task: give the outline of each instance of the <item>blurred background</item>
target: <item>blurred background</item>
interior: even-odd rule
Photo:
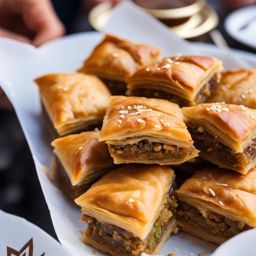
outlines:
[[[15,114],[6,100],[0,94],[0,186],[0,209],[24,217],[37,225],[53,236],[56,236],[52,226],[49,214],[39,183],[29,149]],[[250,12],[254,9],[254,14],[243,14],[248,17],[246,22],[244,22],[238,29],[244,40],[243,32],[249,29],[256,32],[256,0],[211,0],[207,1],[183,0],[134,0],[134,2],[142,7],[151,14],[162,21],[180,36],[189,40],[212,43],[216,44],[220,47],[230,47],[254,53],[256,52],[256,47],[237,38],[228,29],[226,20],[229,14],[236,10],[245,10],[244,7]],[[53,0],[52,2],[57,14],[65,26],[66,30],[66,34],[70,34],[85,31],[92,31],[102,27],[111,13],[111,6],[107,1],[93,0],[82,1],[76,0]],[[231,30],[233,29],[232,24],[236,25],[230,17]]]

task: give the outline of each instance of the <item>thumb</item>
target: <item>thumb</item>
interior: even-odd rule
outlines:
[[[59,37],[64,34],[64,28],[62,24],[58,18],[49,0],[40,0],[42,1],[34,0],[27,0],[23,6],[22,11],[24,21],[27,26],[35,33],[35,37],[33,40],[34,45],[38,46],[48,41]]]
[[[28,37],[27,39],[26,37],[12,32],[2,28],[0,28],[0,35],[1,37],[5,37],[20,41],[26,43],[31,43],[31,41]]]

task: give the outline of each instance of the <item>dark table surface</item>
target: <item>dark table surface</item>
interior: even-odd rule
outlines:
[[[34,223],[53,236],[56,237],[51,221],[48,209],[43,196],[29,149],[15,114],[13,111],[5,110],[0,110],[0,194],[0,209],[23,217]],[[64,12],[60,14],[66,25],[68,33],[92,30],[88,23],[84,14],[80,12],[76,5],[70,3],[74,0],[62,0],[62,6],[71,4],[71,5],[72,11],[76,15],[70,16]],[[216,9],[220,17],[220,22],[218,29],[222,32],[230,47],[250,51],[255,53],[255,51],[246,47],[231,39],[225,32],[223,28],[223,23],[228,13],[218,1],[213,0],[208,2]],[[59,0],[52,1],[57,5]]]

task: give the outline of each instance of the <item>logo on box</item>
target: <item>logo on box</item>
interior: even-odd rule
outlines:
[[[7,247],[7,256],[36,256],[33,253],[33,238],[29,240],[21,249],[17,251],[17,250],[10,247]],[[48,256],[44,253],[43,253],[39,256]]]

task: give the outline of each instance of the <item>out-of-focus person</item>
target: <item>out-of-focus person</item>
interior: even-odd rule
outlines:
[[[0,36],[6,37],[33,44],[33,45],[38,46],[52,39],[58,38],[64,34],[64,27],[55,12],[50,1],[48,0],[0,0]]]
[[[5,37],[32,44],[35,46],[39,46],[49,41],[63,36],[65,32],[64,26],[60,19],[57,15],[50,0],[0,0],[0,37]],[[72,5],[83,5],[80,7],[88,11],[94,6],[103,2],[109,2],[116,5],[120,0],[87,0],[81,1],[77,0],[69,0],[69,3],[72,1]],[[60,0],[55,0],[55,6],[61,8],[60,12],[65,12],[72,16],[72,9],[69,9],[69,5],[65,5],[68,1]],[[0,87],[0,108],[7,108],[10,106]]]

